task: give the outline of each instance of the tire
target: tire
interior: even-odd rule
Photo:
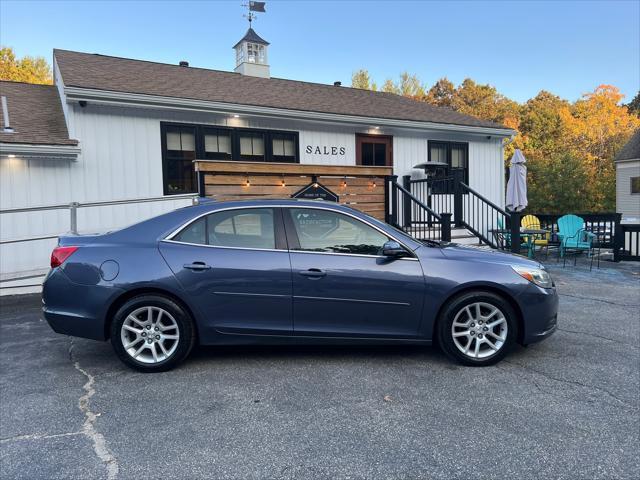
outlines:
[[[446,355],[459,363],[469,366],[489,366],[498,362],[512,349],[518,334],[518,323],[516,314],[512,306],[502,297],[493,293],[482,291],[472,291],[460,295],[454,298],[446,304],[438,321],[437,328],[437,339],[440,346]]]
[[[179,364],[188,356],[194,345],[196,337],[193,320],[185,309],[169,298],[160,295],[146,294],[132,298],[119,308],[112,321],[110,334],[111,342],[115,352],[122,362],[132,368],[142,372],[158,372],[170,370]]]

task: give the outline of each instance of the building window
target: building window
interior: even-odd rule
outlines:
[[[357,165],[374,166],[389,166],[393,165],[392,154],[392,136],[372,135],[356,134],[356,161]]]
[[[271,135],[272,141],[271,145],[272,147],[272,160],[279,162],[296,162],[297,142],[297,136],[293,134],[279,133]]]
[[[254,161],[259,162],[278,162],[299,163],[299,143],[298,132],[294,132],[263,130],[169,123],[161,122],[161,130],[163,163],[164,195],[188,193],[197,192],[197,185],[193,163],[194,159]]]
[[[631,177],[630,180],[631,194],[640,194],[640,177]]]
[[[264,134],[259,132],[239,132],[239,141],[240,159],[248,161],[265,161]]]
[[[204,144],[204,157],[208,159],[232,159],[231,136],[231,131],[223,129],[215,129],[205,128],[203,130]]]
[[[457,177],[468,185],[468,143],[428,141],[428,161],[435,163],[442,163],[447,165],[448,174]]]
[[[163,160],[164,190],[164,194],[172,194],[191,193],[196,191],[196,187],[195,174],[193,166],[193,161],[196,157],[196,128],[188,126],[167,126],[164,130]]]

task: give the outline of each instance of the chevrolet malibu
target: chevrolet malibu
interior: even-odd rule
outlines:
[[[118,357],[129,366],[145,372],[166,371],[185,359],[195,345],[281,344],[387,344],[438,345],[449,357],[465,365],[482,366],[497,363],[515,343],[527,345],[548,337],[556,330],[558,299],[554,283],[542,265],[523,257],[445,243],[419,241],[355,209],[327,202],[288,200],[209,202],[180,209],[105,235],[62,236],[51,257],[51,267],[43,286],[43,312],[55,332],[98,340],[110,340]]]

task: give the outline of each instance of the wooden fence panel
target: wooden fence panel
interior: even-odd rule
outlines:
[[[385,177],[392,174],[392,167],[346,166],[248,162],[207,161],[195,160],[196,170],[203,176],[205,195],[219,201],[289,198],[298,191],[315,180],[339,196],[339,203],[349,205],[382,220],[385,216],[385,192],[384,187]]]

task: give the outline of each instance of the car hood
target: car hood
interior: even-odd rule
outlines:
[[[502,252],[486,248],[449,243],[442,246],[441,250],[444,256],[450,259],[466,261],[490,263],[498,263],[508,265],[518,265],[537,268],[541,268],[539,262],[531,260],[525,257],[520,255]]]

